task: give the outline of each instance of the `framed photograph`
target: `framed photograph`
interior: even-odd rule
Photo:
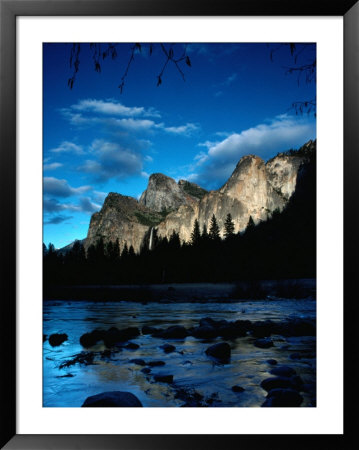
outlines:
[[[357,163],[358,77],[357,49],[359,8],[355,0],[333,4],[242,2],[211,5],[156,1],[21,2],[1,0],[1,165],[4,197],[2,293],[3,375],[2,402],[6,420],[2,423],[1,444],[8,448],[215,448],[232,445],[313,447],[323,442],[329,448],[347,448],[355,422],[344,410],[353,399],[355,305],[347,300],[354,295],[357,217],[355,185]]]

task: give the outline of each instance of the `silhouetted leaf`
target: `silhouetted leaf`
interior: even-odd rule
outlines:
[[[140,43],[136,43],[135,45],[137,49],[138,48],[141,53],[142,48]]]
[[[161,76],[158,76],[158,78],[157,87],[161,85],[162,81]]]
[[[189,57],[187,55],[186,58],[186,63],[190,68],[191,66],[191,62]]]
[[[99,73],[101,72],[101,68],[99,63],[97,62],[95,62],[95,71]]]

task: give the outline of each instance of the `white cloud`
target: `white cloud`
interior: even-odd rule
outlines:
[[[93,188],[90,186],[83,186],[76,188],[71,187],[65,179],[58,179],[54,177],[44,177],[43,182],[44,195],[50,195],[58,197],[67,197],[80,194],[87,192]]]
[[[174,127],[164,127],[164,130],[167,132],[174,134],[183,135],[187,136],[191,134],[193,132],[198,130],[199,128],[198,126],[192,123],[188,123],[185,125]]]
[[[208,148],[208,153],[200,152],[195,158],[195,168],[190,176],[192,180],[211,188],[217,188],[230,176],[240,158],[245,155],[253,153],[265,159],[273,156],[278,152],[287,150],[291,148],[298,148],[310,139],[314,138],[316,134],[315,123],[309,119],[302,117],[295,117],[286,115],[282,115],[267,123],[261,124],[238,133],[233,133],[220,142],[211,144],[209,141],[200,144]]]
[[[80,166],[78,170],[91,174],[95,180],[102,182],[112,178],[119,179],[124,179],[133,175],[141,175],[143,166],[143,158],[142,154],[131,149],[126,148],[117,143],[98,139],[92,142],[90,153],[96,158],[86,160],[82,166]]]
[[[104,100],[88,99],[83,99],[76,104],[71,106],[71,108],[77,111],[94,113],[107,115],[118,116],[124,116],[131,117],[135,116],[154,117],[161,117],[158,111],[151,107],[147,109],[143,107],[130,107],[126,106],[115,100],[111,99]]]
[[[50,150],[50,152],[55,153],[67,153],[69,152],[77,154],[83,154],[84,152],[82,146],[80,146],[71,142],[67,141],[63,141],[59,146]]]
[[[226,86],[228,86],[232,84],[237,78],[238,77],[237,73],[234,73],[232,74],[226,78],[226,79],[222,84]]]
[[[113,124],[128,131],[134,131],[132,132],[141,131],[147,131],[157,127],[157,128],[161,128],[162,124],[156,124],[154,121],[146,119],[121,118],[123,119],[113,119]]]
[[[63,166],[63,164],[62,163],[54,162],[53,163],[45,164],[44,163],[43,169],[44,167],[44,171],[55,170]]]
[[[93,196],[95,202],[99,203],[103,203],[105,199],[108,194],[107,192],[98,191],[94,191]]]

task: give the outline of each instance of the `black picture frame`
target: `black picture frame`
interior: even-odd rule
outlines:
[[[355,434],[357,416],[349,411],[351,405],[357,406],[357,395],[354,389],[357,374],[357,312],[356,285],[359,273],[357,261],[359,220],[356,190],[358,186],[359,152],[359,7],[357,0],[339,0],[331,2],[326,0],[301,0],[297,1],[273,0],[244,0],[215,2],[209,1],[165,0],[0,0],[0,84],[0,191],[2,195],[2,211],[0,248],[1,262],[1,354],[1,405],[2,413],[0,446],[7,449],[156,449],[247,448],[288,449],[315,448],[322,444],[327,449],[336,449],[352,448],[350,443]],[[345,379],[344,402],[344,435],[127,435],[16,435],[16,428],[16,16],[105,16],[131,16],[321,16],[344,16],[344,237],[344,312],[345,328],[344,369]]]

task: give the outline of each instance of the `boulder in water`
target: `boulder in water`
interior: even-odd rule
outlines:
[[[133,394],[129,392],[113,391],[101,393],[93,396],[88,397],[83,404],[82,407],[142,407],[142,405],[138,398]]]
[[[270,372],[271,374],[283,377],[290,377],[296,374],[296,371],[292,368],[288,366],[280,366],[273,368]]]
[[[154,375],[154,380],[157,382],[169,383],[169,384],[173,382],[173,375],[165,374],[157,374],[159,375]]]
[[[229,362],[231,354],[231,349],[228,343],[220,343],[209,346],[205,352],[207,355],[215,358],[220,361],[220,362],[225,363]]]
[[[268,393],[266,401],[261,405],[264,407],[297,407],[301,405],[303,398],[298,392],[292,389],[287,388],[283,389],[278,388],[272,390]]]
[[[260,338],[255,341],[254,344],[256,347],[265,349],[268,348],[275,346],[270,338]]]
[[[285,377],[273,377],[265,379],[261,383],[261,387],[268,392],[273,389],[282,388],[292,388],[292,382],[289,378]]]
[[[176,349],[176,347],[170,344],[165,344],[159,347],[166,353],[171,353],[175,351]]]
[[[52,347],[59,346],[68,339],[68,335],[64,333],[63,334],[55,333],[56,334],[52,334],[49,338],[49,342]]]
[[[160,337],[167,339],[183,339],[188,336],[188,332],[187,331],[184,327],[179,325],[175,325],[168,328],[160,333]]]

